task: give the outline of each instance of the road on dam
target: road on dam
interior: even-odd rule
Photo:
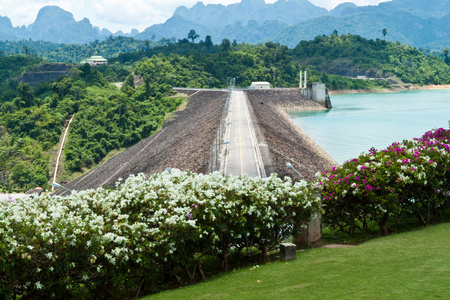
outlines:
[[[229,143],[226,151],[224,173],[228,175],[241,175],[246,174],[251,177],[265,177],[262,161],[255,135],[251,118],[249,113],[247,101],[246,97],[243,91],[233,90],[230,97],[231,105],[230,127],[228,133],[228,139]]]

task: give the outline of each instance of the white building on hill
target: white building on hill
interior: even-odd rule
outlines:
[[[270,83],[268,82],[252,82],[250,88],[251,89],[270,89]]]
[[[101,56],[91,56],[91,57],[87,59],[82,61],[81,64],[83,64],[87,63],[91,65],[92,66],[100,65],[104,64],[108,64],[108,60],[104,58]]]

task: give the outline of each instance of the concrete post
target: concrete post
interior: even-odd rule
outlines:
[[[296,259],[296,255],[297,247],[295,244],[289,243],[281,243],[280,246],[280,260],[283,261],[288,261]]]
[[[302,72],[300,69],[300,74],[299,79],[300,77],[299,82],[299,89],[302,89]]]
[[[304,77],[304,87],[306,90],[307,86],[307,70],[305,70]]]
[[[322,247],[322,214],[318,213],[317,217],[312,221],[308,224],[307,228],[301,228],[300,224],[296,224],[294,229],[293,240],[294,244],[298,247]],[[320,189],[315,189],[313,195],[320,198],[322,203],[322,194]],[[300,231],[301,233],[299,236],[295,235],[295,231]],[[321,204],[320,206],[319,212],[321,209]]]

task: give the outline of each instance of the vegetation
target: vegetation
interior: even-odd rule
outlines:
[[[100,55],[109,58],[115,57],[122,53],[138,51],[144,51],[157,46],[162,46],[173,41],[166,39],[162,39],[158,41],[148,40],[139,40],[129,37],[119,36],[115,37],[111,36],[103,41],[94,41],[88,44],[59,44],[43,41],[24,40],[20,41],[0,41],[0,56],[7,56],[17,54],[23,54],[40,57],[45,61],[54,62],[59,62],[78,63],[85,59],[95,55]]]
[[[157,82],[183,87],[223,88],[227,86],[227,80],[232,77],[236,78],[236,86],[249,87],[252,81],[268,81],[275,87],[297,87],[299,80],[299,72],[306,69],[293,59],[292,51],[285,46],[270,42],[258,45],[233,44],[226,39],[219,45],[207,47],[206,42],[191,43],[187,39],[162,47],[157,47],[144,52],[128,53],[120,55],[110,61],[130,64],[137,61],[150,58],[147,64],[152,65],[147,67],[154,74],[151,78],[156,78]],[[390,87],[389,83],[383,80],[368,81],[351,79],[340,76],[331,75],[313,70],[309,70],[309,82],[321,81],[331,88],[336,89],[365,89]]]
[[[357,35],[345,34],[340,36],[333,34],[329,36],[319,36],[311,41],[301,41],[293,50],[293,57],[303,65],[316,70],[332,74],[354,77],[361,75],[373,78],[387,78],[391,77],[396,81],[421,85],[426,84],[450,84],[450,66],[441,58],[429,54],[425,55],[420,51],[410,46],[378,39],[374,40],[367,40]]]
[[[27,84],[14,82],[11,77],[4,81],[0,106],[0,188],[11,190],[27,190],[31,185],[46,186],[50,176],[50,154],[58,142],[65,122],[71,114],[76,114],[70,131],[65,149],[65,168],[71,172],[80,171],[97,163],[112,150],[131,145],[155,132],[162,124],[165,114],[174,110],[182,102],[181,98],[165,97],[172,93],[171,86],[147,85],[137,88],[126,84],[122,91],[111,85],[107,79],[115,81],[125,79],[130,72],[116,65],[92,68],[87,64],[71,70],[71,78],[63,77],[54,82],[43,83],[33,87]],[[14,76],[42,61],[36,58],[18,55],[0,58],[0,63],[7,71],[11,63],[17,67],[9,69]]]
[[[305,181],[292,183],[290,179],[282,180],[274,175],[265,179],[242,176],[224,176],[217,173],[209,175],[199,175],[174,169],[169,172],[154,175],[146,180],[144,174],[129,177],[124,183],[118,182],[115,190],[102,189],[77,192],[68,197],[40,196],[12,201],[5,199],[0,202],[0,297],[5,298],[62,298],[95,299],[127,298],[153,292],[174,280],[181,283],[182,279],[192,281],[196,279],[196,271],[203,278],[216,267],[202,263],[220,257],[222,269],[227,271],[228,261],[233,257],[244,262],[256,254],[264,261],[270,247],[277,244],[291,234],[294,224],[307,224],[319,209],[319,199],[313,196]]]
[[[450,254],[450,242],[448,238],[450,224],[441,224],[406,233],[375,239],[355,247],[336,249],[310,249],[297,253],[297,259],[289,262],[273,262],[263,265],[248,267],[214,277],[210,280],[194,285],[164,292],[143,298],[147,300],[166,299],[326,299],[400,299],[449,298],[450,294],[447,285]]]

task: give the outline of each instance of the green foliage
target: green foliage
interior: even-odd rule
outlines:
[[[198,34],[196,34],[195,30],[192,29],[188,34],[187,38],[191,40],[192,44],[193,43],[196,41],[194,40],[200,37]]]
[[[131,145],[152,134],[161,126],[166,113],[175,110],[183,99],[165,97],[171,93],[171,85],[159,85],[150,81],[148,91],[144,91],[144,86],[136,89],[129,87],[121,91],[107,82],[126,79],[130,72],[119,65],[92,67],[86,64],[71,70],[72,78],[63,77],[56,81],[39,84],[33,87],[24,83],[18,83],[14,85],[3,85],[4,89],[0,91],[9,96],[0,106],[0,173],[8,177],[14,190],[24,190],[30,187],[30,174],[33,173],[33,185],[46,185],[50,176],[50,157],[48,153],[59,143],[64,123],[72,114],[76,113],[65,149],[65,166],[71,172],[90,167],[101,160],[112,150]],[[35,66],[40,60],[23,56],[0,58],[6,70],[10,63],[18,62],[16,68],[10,67],[14,76]],[[15,78],[9,78],[4,81],[11,81]]]
[[[102,159],[112,150],[132,145],[154,133],[160,126],[166,113],[175,110],[182,101],[178,98],[163,97],[172,89],[169,85],[164,89],[156,85],[151,84],[152,88],[151,92],[147,95],[143,86],[131,91],[131,95],[127,95],[113,87],[100,87],[92,86],[86,90],[87,94],[77,109],[77,113],[72,123],[65,149],[66,164],[69,170],[77,171],[97,163]]]
[[[15,42],[13,41],[0,41],[0,48],[5,56],[24,53],[25,47],[35,60],[37,55],[45,61],[58,62],[78,63],[85,59],[94,55],[100,55],[107,58],[117,57],[120,53],[124,53],[144,50],[144,47],[151,48],[167,44],[170,40],[164,39],[156,42],[152,41],[148,41],[148,45],[145,41],[135,39],[130,37],[119,36],[115,37],[111,36],[103,41],[95,41],[85,45],[81,44],[59,44],[43,41],[24,40]]]
[[[0,56],[0,105],[8,99],[17,95],[16,91],[18,84],[14,79],[23,73],[27,70],[37,65],[43,61],[36,57],[21,55],[12,55],[10,56]]]
[[[425,55],[420,51],[410,46],[378,39],[374,40],[368,40],[356,35],[345,34],[340,36],[335,35],[327,36],[319,36],[311,41],[301,41],[293,50],[292,56],[306,66],[315,70],[332,74],[346,76],[355,77],[359,75],[363,75],[373,78],[383,78],[392,77],[405,83],[420,84],[446,84],[450,83],[450,67],[443,62],[441,58],[431,55]]]

